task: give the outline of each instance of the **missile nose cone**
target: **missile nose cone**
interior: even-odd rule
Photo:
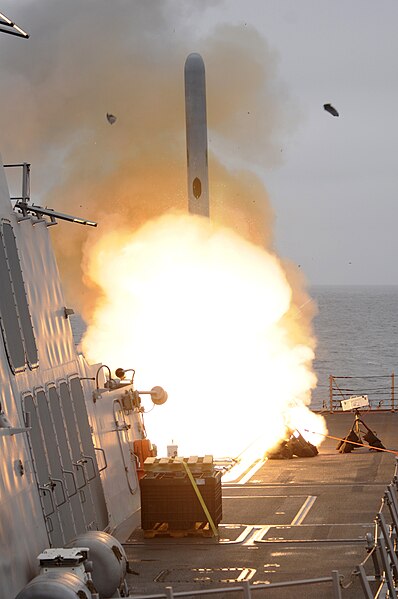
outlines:
[[[204,72],[205,68],[204,62],[201,55],[197,53],[192,53],[188,55],[188,56],[185,63],[185,74],[188,70],[192,73]]]

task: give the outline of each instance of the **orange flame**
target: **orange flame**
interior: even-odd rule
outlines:
[[[311,389],[317,384],[311,366],[314,355],[310,345],[295,342],[286,316],[291,306],[292,292],[280,263],[274,255],[243,239],[231,230],[212,223],[207,219],[189,215],[169,214],[147,223],[132,235],[117,231],[103,237],[90,251],[88,259],[88,275],[102,289],[103,297],[97,306],[83,342],[83,349],[89,361],[105,360],[112,368],[123,367],[136,369],[136,388],[141,389],[161,384],[169,393],[169,401],[146,417],[146,427],[151,440],[159,446],[161,455],[172,440],[178,444],[181,455],[195,454],[236,455],[255,440],[260,452],[272,447],[283,435],[287,427],[294,428],[296,419],[302,428],[325,430],[322,419],[308,410]],[[313,418],[321,419],[315,427]]]

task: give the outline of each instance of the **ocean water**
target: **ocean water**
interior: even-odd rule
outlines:
[[[391,392],[391,373],[396,370],[397,378],[397,389],[396,394],[398,398],[398,286],[314,286],[308,291],[318,306],[318,313],[315,317],[313,323],[317,344],[315,355],[314,367],[318,380],[318,386],[313,392],[311,405],[315,410],[329,405],[329,376],[340,377],[356,377],[352,379],[334,379],[345,396],[367,393],[372,404],[381,406],[390,400]],[[79,315],[74,315],[71,320],[75,342],[79,343],[85,329],[85,324]]]
[[[317,344],[314,368],[318,378],[318,385],[312,395],[312,407],[321,408],[325,401],[329,406],[329,375],[340,377],[359,377],[354,379],[338,379],[337,382],[344,396],[366,393],[373,405],[384,406],[391,396],[391,372],[396,371],[398,377],[398,286],[315,286],[308,290],[318,306],[318,313],[313,322]]]

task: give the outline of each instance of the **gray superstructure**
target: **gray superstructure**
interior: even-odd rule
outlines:
[[[48,229],[54,220],[45,220],[42,215],[27,215],[13,209],[2,164],[0,166],[0,403],[0,599],[12,599],[38,571],[37,556],[47,547],[63,547],[75,537],[87,531],[117,531],[126,521],[133,527],[138,524],[139,490],[134,442],[145,438],[139,397],[129,384],[105,388],[104,368],[99,365],[89,365],[76,350],[68,316],[71,310],[66,306]]]

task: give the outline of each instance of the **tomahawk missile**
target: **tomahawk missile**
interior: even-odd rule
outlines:
[[[185,98],[186,120],[187,160],[188,184],[188,208],[190,213],[209,217],[208,169],[207,132],[206,101],[205,76],[205,67],[202,57],[196,53],[192,53],[187,58],[185,64]]]

